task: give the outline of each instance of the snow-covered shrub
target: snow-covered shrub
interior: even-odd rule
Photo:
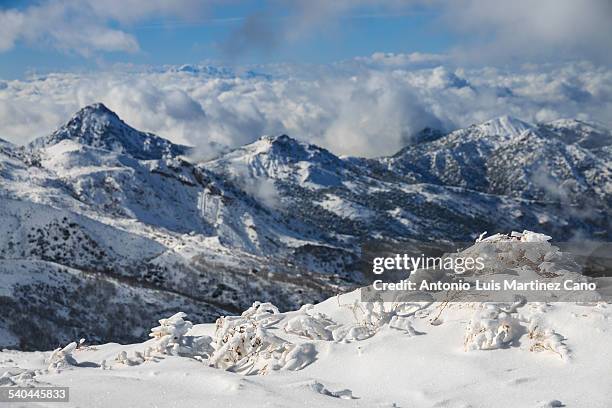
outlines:
[[[404,302],[400,301],[392,302],[361,302],[356,300],[351,304],[338,306],[350,308],[355,319],[356,323],[352,325],[344,325],[337,327],[332,330],[332,337],[334,341],[339,342],[359,341],[371,337],[388,324],[393,328],[404,331],[411,335],[415,335],[416,331],[412,328],[408,318],[412,316],[427,305],[426,303]]]
[[[552,237],[526,230],[521,233],[514,231],[510,234],[497,234],[484,238],[485,232],[477,239],[475,244],[455,255],[463,257],[479,257],[484,258],[485,270],[478,273],[503,273],[509,269],[526,268],[532,270],[545,277],[552,277],[572,271],[578,273],[580,269],[569,254],[560,251],[560,249],[549,242]]]
[[[287,321],[284,328],[286,332],[295,334],[312,339],[329,340],[333,339],[331,328],[332,330],[336,325],[333,321],[323,314],[314,311],[314,306],[310,304],[301,307],[298,314]]]
[[[299,370],[314,361],[316,352],[312,344],[306,343],[295,345],[273,334],[267,328],[284,318],[276,307],[268,303],[261,303],[257,302],[240,316],[234,316],[222,317],[217,320],[215,335],[215,349],[209,360],[209,364],[215,367],[245,374],[264,374],[271,370]]]
[[[371,330],[364,326],[358,325],[344,325],[333,329],[332,334],[333,340],[337,342],[344,341],[342,342],[358,341],[366,339],[370,337],[374,334]]]
[[[169,318],[159,320],[160,325],[152,329],[149,336],[157,339],[150,349],[145,350],[143,358],[149,357],[151,352],[179,356],[208,356],[213,350],[211,346],[212,338],[209,336],[188,336],[186,335],[193,325],[190,321],[183,320],[187,316],[184,312],[179,312]],[[136,361],[141,359],[137,356]]]
[[[217,320],[217,328],[215,334],[215,350],[209,360],[209,364],[215,367],[233,371],[249,373],[263,369],[265,365],[262,361],[270,359],[284,351],[284,341],[267,330],[258,322],[253,319],[241,317],[222,317]]]
[[[63,348],[58,348],[54,350],[48,360],[48,369],[58,371],[62,368],[69,366],[73,366],[77,365],[77,362],[71,354],[77,349],[78,344],[76,342],[72,342]]]
[[[509,310],[504,310],[500,305],[487,303],[482,303],[479,308],[475,311],[466,329],[464,344],[465,350],[483,350],[496,349],[508,344],[514,339],[517,334],[517,329],[520,325],[518,319],[511,314],[516,311],[516,307]]]
[[[256,301],[252,306],[240,315],[244,318],[250,318],[255,320],[265,327],[269,327],[272,325],[277,323],[284,318],[284,314],[280,313],[277,307],[270,303],[264,303]]]
[[[342,306],[349,307],[355,319],[355,324],[336,327],[332,330],[332,337],[334,341],[342,341],[346,342],[363,340],[372,336],[385,324],[389,321],[393,313],[386,310],[383,302],[362,302],[355,300],[351,305],[340,305]]]
[[[180,344],[181,339],[189,330],[192,326],[192,322],[183,320],[187,315],[183,312],[179,312],[169,318],[161,319],[159,320],[160,326],[152,328],[149,336],[157,339],[156,346],[158,351],[165,354],[170,354],[172,353],[167,353],[168,349],[172,349],[175,344]]]
[[[557,333],[552,329],[546,328],[543,317],[536,315],[531,317],[529,323],[528,332],[529,339],[533,342],[528,350],[537,352],[542,351],[549,351],[554,353],[564,360],[569,359],[569,351],[567,347],[563,342],[565,340],[563,336]]]
[[[278,360],[269,365],[270,368],[274,370],[289,370],[294,371],[302,369],[313,362],[316,357],[316,349],[312,343],[292,344],[285,343],[285,349]]]

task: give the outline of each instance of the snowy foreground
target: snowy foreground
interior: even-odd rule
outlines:
[[[4,351],[0,353],[0,386],[70,386],[70,402],[48,406],[113,407],[520,407],[611,407],[612,402],[612,305],[605,302],[575,303],[483,303],[479,302],[433,303],[361,303],[358,290],[293,312],[281,313],[271,304],[257,302],[240,316],[220,318],[215,324],[191,324],[183,312],[160,321],[160,326],[152,329],[150,341],[134,345],[72,343],[52,352],[31,352]],[[548,272],[560,252],[543,240],[541,253],[513,251],[510,261],[507,253],[492,254],[522,271],[536,272],[546,266]],[[518,237],[497,236],[497,240],[522,240]],[[541,259],[541,264],[533,263],[534,257]]]

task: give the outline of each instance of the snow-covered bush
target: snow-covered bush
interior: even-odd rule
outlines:
[[[346,342],[363,340],[372,336],[384,325],[388,323],[393,313],[392,311],[387,311],[383,302],[362,302],[355,300],[352,304],[339,306],[349,307],[355,319],[355,324],[338,326],[332,330],[332,339],[337,342],[341,341]]]
[[[58,348],[54,350],[48,360],[48,369],[58,371],[62,368],[69,366],[73,366],[77,365],[77,362],[71,354],[77,349],[78,344],[76,342],[72,342],[63,348]]]
[[[159,320],[160,326],[152,328],[149,336],[157,339],[156,346],[158,351],[165,354],[172,354],[167,352],[172,349],[175,345],[180,344],[181,339],[189,330],[192,326],[192,322],[183,320],[187,315],[183,312],[179,312],[169,318]]]
[[[323,314],[315,312],[313,305],[308,304],[301,307],[297,315],[288,320],[284,328],[285,332],[296,334],[310,339],[323,340],[333,340],[332,330],[336,325],[333,321]]]
[[[164,354],[179,356],[187,356],[191,357],[198,356],[208,356],[213,350],[211,346],[212,338],[209,336],[188,336],[186,335],[193,325],[190,321],[183,320],[187,316],[184,312],[179,312],[169,318],[159,320],[160,325],[152,329],[149,335],[156,340],[150,349],[145,350],[143,358],[148,356],[153,352]],[[136,360],[140,360],[139,355]]]
[[[557,333],[552,329],[546,327],[543,317],[539,315],[535,315],[529,320],[528,334],[529,338],[532,342],[529,350],[537,352],[542,351],[549,351],[554,353],[564,360],[569,359],[569,351],[567,347],[563,342],[565,340],[563,336]]]
[[[209,360],[209,364],[215,367],[233,371],[249,373],[261,370],[267,364],[263,361],[281,354],[284,350],[284,341],[264,328],[262,324],[257,322],[253,319],[241,317],[222,317],[217,320],[217,329],[215,333],[215,350]]]
[[[479,308],[475,311],[466,329],[464,341],[464,346],[466,351],[473,350],[487,350],[500,348],[510,343],[514,339],[517,334],[517,329],[520,324],[517,318],[512,314],[516,311],[516,307],[505,310],[497,304],[481,303]]]
[[[114,361],[128,366],[141,364],[155,359],[157,354],[195,358],[213,367],[243,374],[265,374],[275,370],[300,370],[316,360],[315,341],[353,342],[370,338],[386,327],[405,333],[411,337],[419,334],[412,325],[428,317],[431,325],[443,324],[442,313],[451,309],[455,311],[470,310],[472,315],[465,330],[464,343],[465,350],[487,350],[503,348],[509,345],[519,336],[527,332],[532,342],[530,351],[551,351],[566,359],[569,353],[562,336],[547,327],[542,322],[548,306],[544,303],[527,303],[525,297],[517,296],[514,303],[464,302],[453,303],[452,293],[445,301],[414,301],[413,297],[400,295],[392,302],[362,302],[358,298],[347,304],[341,304],[338,297],[338,308],[348,308],[354,317],[354,323],[338,324],[327,315],[318,312],[312,304],[305,305],[296,312],[281,313],[274,304],[256,302],[239,316],[225,316],[217,319],[214,337],[188,335],[193,326],[182,311],[168,318],[159,320],[160,325],[152,329],[150,335],[153,339],[142,353],[138,351],[129,356],[126,351],[121,351]],[[508,235],[497,234],[487,238],[480,237],[474,246],[457,253],[461,256],[488,257],[488,273],[501,272],[507,274],[509,269],[519,272],[528,269],[544,276],[568,272],[558,269],[560,260],[568,266],[567,257],[548,242],[550,237],[525,231]],[[61,349],[55,350],[49,361],[50,369],[77,364],[71,353],[79,347],[75,342]],[[284,333],[299,336],[314,342],[301,342],[293,336],[283,337]],[[522,326],[529,322],[528,330]],[[475,278],[463,275],[466,280]],[[108,368],[104,361],[101,368]]]
[[[270,326],[277,323],[284,318],[284,314],[281,314],[276,306],[270,303],[264,303],[256,301],[252,306],[240,315],[244,318],[250,318],[255,320],[259,322],[266,327]]]
[[[333,339],[338,342],[340,341],[347,342],[364,340],[374,335],[375,332],[364,326],[358,325],[345,325],[335,329],[332,333]]]
[[[514,231],[509,234],[496,234],[485,238],[485,233],[481,234],[474,245],[460,252],[455,256],[468,257],[482,257],[486,268],[481,273],[505,273],[508,269],[525,268],[532,270],[545,277],[552,277],[569,272],[579,272],[580,268],[569,254],[560,251],[560,249],[549,242],[552,238],[546,235],[525,230],[521,233]]]
[[[339,306],[351,308],[356,323],[352,325],[345,325],[337,327],[332,331],[333,340],[338,342],[342,341],[346,342],[363,340],[373,336],[382,328],[389,324],[392,328],[404,331],[412,336],[417,334],[412,327],[409,318],[415,315],[415,313],[427,306],[426,302],[416,303],[412,301],[378,302],[362,302],[355,300],[352,304]]]
[[[240,316],[221,317],[217,321],[214,341],[215,349],[209,360],[209,364],[215,367],[245,374],[264,374],[271,370],[299,370],[314,361],[316,353],[313,345],[309,343],[293,344],[273,334],[268,328],[283,318],[276,307],[268,303],[261,303],[257,302]]]
[[[312,343],[292,344],[285,343],[285,348],[279,359],[269,364],[270,369],[275,370],[289,370],[294,371],[302,369],[313,362],[316,357],[316,349]]]

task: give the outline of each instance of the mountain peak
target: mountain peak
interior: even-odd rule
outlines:
[[[261,137],[255,142],[252,144],[263,144],[272,148],[277,147],[283,147],[287,148],[291,146],[295,148],[303,147],[307,147],[308,145],[293,138],[285,134],[281,134],[279,135],[265,135]]]
[[[290,141],[294,142],[298,142],[297,140],[292,138],[285,134],[280,134],[282,135],[264,135],[259,138],[259,140],[266,141],[273,143],[278,141],[279,142],[290,142]]]
[[[138,131],[127,124],[114,112],[101,103],[95,103],[81,109],[69,119],[70,120],[52,134],[38,139],[31,143],[30,147],[34,149],[50,146],[65,140],[71,140],[92,147],[129,155],[137,159],[146,160],[159,159],[166,155],[176,156],[187,153],[188,147],[174,144],[167,140],[152,134]]]
[[[529,123],[508,115],[503,115],[475,126],[485,133],[488,136],[500,135],[501,136],[515,136],[519,135],[525,131],[535,127]]]
[[[346,165],[342,160],[322,147],[299,141],[284,134],[273,136],[269,135],[263,136],[252,143],[233,150],[207,163],[207,167],[219,173],[244,178],[246,167],[247,173],[259,177],[263,176],[275,179],[290,180],[301,183],[309,182],[321,186],[339,185],[340,181],[338,174]]]
[[[84,116],[97,115],[109,115],[115,117],[119,119],[116,113],[111,110],[102,103],[98,102],[86,106],[81,109],[74,115],[75,117],[79,116],[80,117]]]
[[[268,135],[262,136],[260,139],[249,146],[255,147],[258,153],[266,152],[274,156],[283,157],[287,160],[291,161],[295,161],[308,160],[306,161],[319,160],[334,161],[339,160],[334,154],[319,146],[303,142],[284,134],[272,136]]]
[[[99,129],[104,128],[132,128],[120,119],[118,115],[107,107],[102,103],[99,102],[85,106],[75,113],[63,127],[78,126],[84,126],[90,128],[90,129],[96,127]]]

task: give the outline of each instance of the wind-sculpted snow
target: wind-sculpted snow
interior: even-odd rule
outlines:
[[[71,385],[71,404],[78,405],[93,398],[96,406],[106,405],[118,399],[135,407],[146,406],[161,393],[186,407],[201,405],[203,400],[227,404],[247,400],[252,404],[258,401],[284,406],[304,404],[335,407],[337,399],[350,399],[358,406],[454,406],[461,405],[511,407],[561,406],[575,400],[590,407],[604,408],[612,395],[606,385],[611,371],[606,356],[610,339],[612,316],[608,302],[527,302],[520,298],[512,302],[424,302],[402,301],[369,303],[361,301],[358,290],[289,312],[281,312],[274,304],[257,302],[239,315],[224,315],[214,324],[193,324],[182,311],[160,321],[146,342],[128,345],[109,344],[93,345],[85,338],[44,353],[1,352],[0,360],[0,386]],[[464,253],[484,250],[482,243],[500,243],[519,240],[532,243],[548,243],[548,236],[527,232],[482,237]],[[528,264],[520,251],[498,252],[498,271],[512,264],[519,273]],[[527,257],[539,251],[570,257],[553,246],[543,246]],[[554,274],[566,274],[566,269],[554,269]],[[432,383],[437,384],[435,392],[430,389]],[[496,389],[495,395],[485,391]]]

